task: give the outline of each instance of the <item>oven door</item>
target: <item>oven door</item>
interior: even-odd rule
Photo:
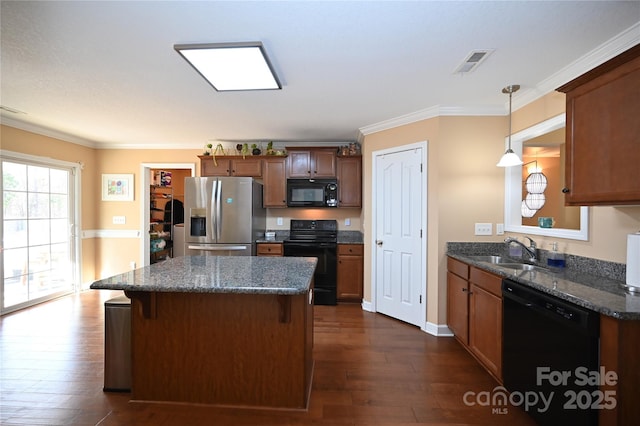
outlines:
[[[336,295],[337,257],[337,243],[294,242],[284,241],[284,256],[299,257],[316,257],[318,260],[314,276],[314,304],[319,305],[335,305],[337,299]]]

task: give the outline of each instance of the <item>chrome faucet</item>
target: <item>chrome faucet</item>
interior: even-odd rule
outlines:
[[[521,246],[529,255],[529,260],[534,263],[537,259],[537,245],[534,240],[529,237],[525,236],[529,241],[530,243],[528,247],[524,244],[515,238],[509,237],[504,240],[507,245],[512,244],[510,243],[515,243]]]

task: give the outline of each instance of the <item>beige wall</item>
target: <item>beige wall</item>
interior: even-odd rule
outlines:
[[[446,263],[445,254],[447,241],[497,241],[500,237],[473,237],[475,222],[496,222],[503,212],[503,171],[494,166],[504,149],[504,136],[508,124],[504,117],[440,117],[426,120],[365,136],[363,144],[363,170],[364,194],[370,194],[374,189],[371,182],[373,153],[379,150],[428,140],[427,251],[424,258],[427,263],[427,321],[436,324],[446,324]],[[365,197],[363,210],[365,235],[365,253],[371,253],[373,231],[371,197]],[[372,258],[365,254],[365,300],[371,301]]]
[[[429,141],[428,180],[428,233],[426,261],[427,265],[427,322],[446,325],[446,243],[453,241],[502,241],[506,236],[479,237],[474,235],[474,222],[504,223],[504,170],[494,166],[504,151],[504,140],[508,132],[508,117],[499,117],[442,117],[430,119],[367,135],[363,143],[364,200],[362,221],[365,234],[365,300],[371,301],[371,247],[373,236],[370,220],[372,208],[369,195],[373,189],[371,182],[372,169],[372,153],[377,150],[404,145],[425,140]],[[626,234],[640,230],[640,206],[627,207],[590,207],[590,241],[565,240],[556,238],[535,237],[541,248],[548,248],[551,241],[558,241],[562,250],[572,254],[626,264]],[[553,92],[514,112],[512,123],[514,133],[562,113],[565,109],[565,94]]]

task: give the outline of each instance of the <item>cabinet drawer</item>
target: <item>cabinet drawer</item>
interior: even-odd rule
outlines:
[[[501,291],[502,278],[501,277],[482,270],[472,266],[470,269],[470,281],[479,287],[501,298],[502,298],[502,289]]]
[[[447,257],[447,270],[461,277],[465,280],[469,278],[469,265],[465,263],[450,257]]]
[[[363,255],[363,245],[359,244],[338,244],[337,250],[337,254],[340,255]]]
[[[257,256],[283,256],[283,244],[277,243],[261,243],[257,245]]]

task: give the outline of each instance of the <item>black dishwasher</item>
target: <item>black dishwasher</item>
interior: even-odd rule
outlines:
[[[598,373],[599,357],[599,315],[595,312],[564,301],[505,278],[502,285],[503,299],[503,380],[505,388],[511,393],[510,400],[521,406],[541,425],[598,425],[598,416],[599,392],[594,376]]]

